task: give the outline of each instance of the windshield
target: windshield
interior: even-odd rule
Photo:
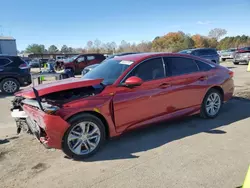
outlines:
[[[65,59],[64,62],[67,62],[65,63],[70,62],[71,62],[75,60],[78,56],[78,55],[74,56],[73,56]]]
[[[128,61],[109,59],[111,60],[107,60],[102,63],[95,68],[93,69],[82,77],[84,79],[100,79],[100,78],[104,79],[102,83],[106,85],[110,85],[114,83],[118,78],[133,62],[132,61]]]

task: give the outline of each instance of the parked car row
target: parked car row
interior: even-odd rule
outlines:
[[[250,60],[250,47],[245,47],[241,48],[238,49],[236,48],[231,48],[227,50],[223,50],[218,52],[220,56],[220,58],[222,61],[226,61],[228,59],[232,59],[234,64],[236,64],[243,63],[248,64]]]

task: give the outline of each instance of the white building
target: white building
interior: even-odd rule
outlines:
[[[12,38],[13,37],[0,36],[0,54],[8,55],[12,55],[16,56],[17,54],[16,39]]]

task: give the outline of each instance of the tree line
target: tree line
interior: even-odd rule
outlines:
[[[228,36],[222,39],[227,33],[226,29],[216,28],[213,29],[205,36],[198,34],[192,35],[185,33],[181,31],[174,32],[170,32],[165,35],[156,37],[151,41],[143,41],[139,43],[131,43],[124,40],[118,45],[114,42],[103,43],[98,39],[86,43],[85,47],[81,48],[75,48],[64,45],[59,49],[56,45],[50,45],[47,50],[44,45],[40,44],[31,44],[26,48],[25,52],[30,53],[86,53],[108,53],[131,52],[145,52],[156,51],[173,52],[177,52],[181,50],[192,48],[204,48],[206,47],[215,48],[219,50],[222,50],[230,48],[238,48],[246,46],[250,46],[250,36],[243,35],[241,36]]]

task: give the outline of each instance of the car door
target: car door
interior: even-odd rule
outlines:
[[[95,57],[97,56],[91,55],[87,55],[87,63],[86,61],[87,65],[85,66],[87,66],[99,63],[99,60]]]
[[[128,128],[130,128],[147,121],[165,114],[168,112],[168,101],[162,101],[167,99],[164,95],[171,91],[170,78],[166,77],[166,73],[164,65],[162,58],[154,58],[141,63],[130,72],[130,74],[123,79],[123,82],[128,78],[132,76],[136,76],[140,78],[144,81],[142,85],[132,88],[122,87],[118,87],[115,95],[113,99],[113,103],[115,116],[115,123],[117,127],[117,131],[121,132]]]
[[[200,69],[196,62],[192,58],[182,57],[166,57],[165,56],[164,61],[166,63],[171,75],[171,82],[172,92],[170,97],[175,101],[174,105],[173,106],[174,110],[176,111],[192,107],[198,107],[201,103],[208,86],[207,85],[208,72],[206,71],[200,71]]]
[[[78,73],[82,71],[86,66],[87,64],[86,57],[85,56],[81,56],[77,58],[76,61],[76,68],[75,72]]]

